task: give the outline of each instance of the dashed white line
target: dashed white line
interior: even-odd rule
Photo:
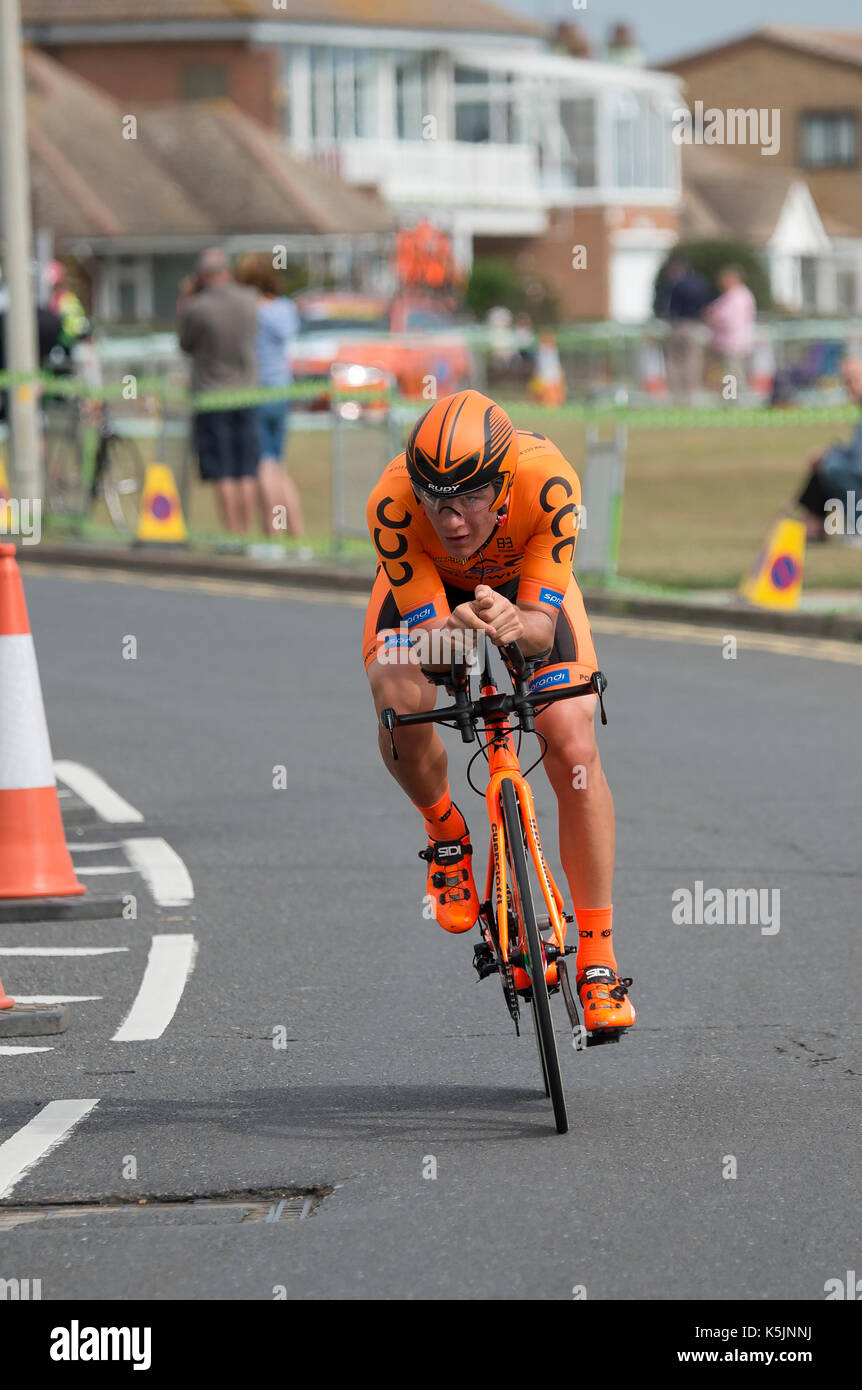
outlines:
[[[193,882],[183,861],[163,838],[136,838],[123,840],[123,846],[133,867],[141,874],[159,906],[186,906],[194,900]]]
[[[53,1101],[44,1106],[33,1118],[0,1147],[0,1199],[8,1196],[25,1175],[43,1158],[68,1138],[73,1130],[99,1103],[98,1098]]]
[[[153,937],[147,964],[138,993],[126,1018],[113,1037],[112,1041],[139,1041],[156,1039],[164,1032],[174,1015],[193,967],[197,946],[195,939],[191,934],[159,935]]]
[[[125,874],[127,875],[139,871],[134,867],[127,864],[126,865],[96,866],[84,866],[76,865],[75,870],[76,875],[103,876]]]
[[[16,992],[14,996],[16,1003],[25,1004],[39,1004],[50,1005],[70,1003],[102,1001],[103,996],[44,995],[28,996],[21,995]]]
[[[5,956],[47,957],[58,956],[92,956],[113,953],[128,952],[130,948],[126,946],[116,947],[78,947],[74,946],[48,947],[18,946],[20,947],[0,947],[0,955]]]
[[[0,1056],[9,1056],[48,1051],[53,1049],[52,1047],[40,1046],[28,1046],[0,1045]]]
[[[54,773],[79,797],[90,805],[104,821],[116,823],[142,823],[145,816],[116,792],[92,769],[76,762],[65,760],[54,760]]]
[[[67,842],[67,848],[72,852],[92,852],[118,849],[122,846],[119,841],[102,843],[92,842],[74,841],[76,842]]]

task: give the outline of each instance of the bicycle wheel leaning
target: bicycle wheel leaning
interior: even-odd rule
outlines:
[[[526,964],[531,981],[531,1007],[546,1093],[551,1098],[557,1132],[561,1134],[568,1131],[568,1119],[545,974],[545,963],[529,880],[524,832],[516,793],[511,779],[501,781],[501,809],[505,828],[506,852],[513,874],[517,900],[516,907],[523,926],[527,960]]]
[[[97,477],[111,521],[120,536],[133,536],[139,519],[145,472],[145,465],[141,452],[133,439],[110,432],[103,436],[100,447]]]

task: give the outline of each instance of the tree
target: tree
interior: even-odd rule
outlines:
[[[770,310],[773,304],[768,275],[757,253],[747,243],[716,239],[680,243],[668,254],[658,273],[656,284],[657,295],[668,265],[675,260],[685,260],[708,281],[715,295],[719,294],[718,273],[722,268],[731,265],[738,265],[742,271],[746,283],[754,295],[759,310]]]

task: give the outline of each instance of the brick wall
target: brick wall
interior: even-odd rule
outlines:
[[[610,282],[611,236],[614,232],[638,227],[652,227],[677,233],[677,212],[670,208],[600,208],[553,209],[549,214],[549,228],[543,236],[531,239],[475,238],[474,256],[510,260],[527,279],[533,276],[549,285],[558,301],[561,320],[604,320],[610,313]],[[576,245],[586,248],[586,269],[573,269],[573,249]]]
[[[102,89],[133,111],[133,102],[173,102],[183,99],[183,73],[186,68],[204,66],[225,67],[227,76],[227,96],[246,113],[272,129],[281,129],[278,56],[274,49],[251,50],[237,43],[207,42],[160,42],[152,43],[59,45],[46,50],[49,56]]]
[[[796,51],[755,38],[744,46],[715,52],[672,66],[685,80],[685,97],[691,106],[700,99],[706,107],[731,108],[778,108],[781,113],[781,145],[775,156],[762,156],[759,147],[744,146],[713,147],[724,157],[729,155],[751,171],[767,168],[796,169],[808,184],[822,215],[835,217],[862,235],[862,169],[816,171],[800,164],[800,116],[805,110],[856,110],[858,138],[862,143],[862,67]]]

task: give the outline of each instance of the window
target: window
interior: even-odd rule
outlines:
[[[378,133],[378,55],[376,51],[355,53],[351,50],[317,45],[311,49],[311,133],[314,138],[329,139],[371,138]]]
[[[227,69],[225,65],[195,64],[183,68],[181,74],[181,98],[186,101],[202,100],[225,97],[228,95],[228,78]]]
[[[562,138],[561,177],[565,186],[592,187],[596,186],[596,104],[593,98],[564,98],[560,99],[560,121]]]
[[[857,140],[857,118],[854,112],[807,112],[801,116],[801,163],[808,168],[851,168],[856,166],[858,161]]]
[[[429,79],[429,59],[427,54],[398,54],[395,63],[396,109],[397,134],[399,139],[417,140],[423,137],[423,120],[430,112]]]
[[[613,183],[616,188],[643,188],[658,189],[670,187],[672,183],[671,144],[671,121],[668,109],[662,101],[648,94],[631,92],[620,92],[612,97],[613,139]]]
[[[492,74],[483,70],[456,66],[454,95],[455,105],[455,140],[475,143],[492,142],[506,144],[518,143],[523,140],[523,111],[517,100],[513,77],[509,74]]]

